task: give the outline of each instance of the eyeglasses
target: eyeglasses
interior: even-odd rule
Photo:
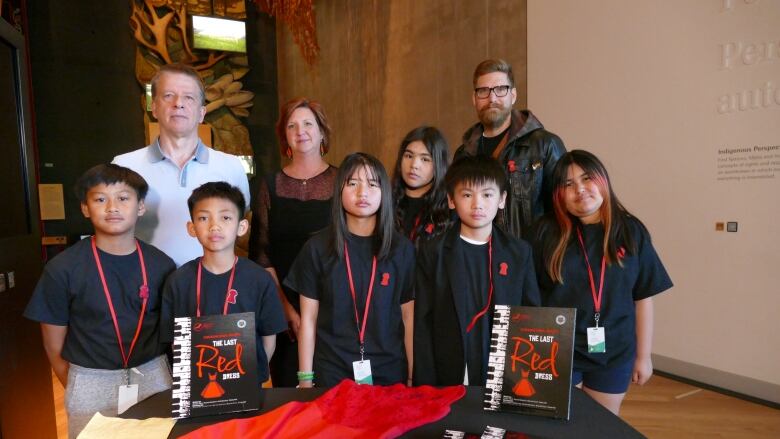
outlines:
[[[505,97],[509,92],[512,87],[508,85],[500,85],[493,87],[479,87],[474,89],[476,96],[481,99],[488,98],[492,91],[496,97]]]

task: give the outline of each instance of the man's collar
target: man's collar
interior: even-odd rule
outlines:
[[[154,163],[161,161],[165,158],[163,152],[162,154],[161,148],[159,142],[159,136],[153,143],[149,145],[148,150],[150,161]]]
[[[194,156],[195,160],[201,163],[208,163],[209,159],[209,151],[205,144],[198,138],[198,142]]]
[[[209,159],[209,150],[199,137],[198,141],[193,159],[200,163],[208,163]],[[149,151],[151,162],[158,162],[166,158],[162,151],[159,141],[159,137],[157,137],[153,143],[149,147]]]

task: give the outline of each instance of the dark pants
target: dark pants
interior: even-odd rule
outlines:
[[[298,345],[297,341],[292,341],[287,331],[277,335],[276,346],[273,356],[269,364],[273,387],[296,387],[298,384],[297,376],[298,364]]]

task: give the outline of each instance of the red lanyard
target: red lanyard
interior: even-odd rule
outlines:
[[[115,312],[107,283],[97,249],[96,243],[94,235],[91,239],[91,245],[97,268],[102,284],[113,322],[125,370],[128,366],[128,363],[141,330],[145,313],[149,292],[145,264],[141,248],[137,240],[135,241],[140,263],[143,283],[139,289],[139,296],[142,300],[142,304],[138,322],[134,337],[131,343],[127,356],[125,356],[125,352],[117,318]]]
[[[363,356],[366,324],[372,295],[376,271],[377,261],[376,256],[373,256],[371,277],[366,300],[363,316],[362,326],[361,326],[358,313],[356,295],[347,245],[345,241],[344,250],[348,279],[354,308],[356,323],[358,327],[360,345],[361,361]]]
[[[492,300],[493,291],[494,287],[493,285],[492,266],[492,235],[488,240],[488,257],[489,289],[488,300],[484,308],[475,315],[472,319],[470,323],[467,327],[467,333],[471,331],[475,325],[478,319],[485,315],[489,308]]]
[[[413,227],[409,237],[410,241],[414,241],[414,240],[416,236],[416,231],[421,221],[421,217],[422,216],[418,215],[415,219]]]
[[[605,262],[606,260],[605,255],[602,256],[599,289],[597,294],[596,292],[594,279],[586,248],[585,247],[584,242],[580,228],[577,228],[577,232],[580,244],[582,249],[588,272],[591,291],[595,307],[595,318],[597,326],[599,320],[605,273]]]
[[[228,304],[231,303],[235,304],[237,293],[232,287],[238,258],[236,255],[229,279],[223,309],[223,315],[227,315]],[[196,285],[196,316],[201,317],[200,306],[201,278],[202,268],[202,258],[198,263],[198,269]]]

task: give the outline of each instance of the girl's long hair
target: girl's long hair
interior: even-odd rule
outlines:
[[[379,184],[381,192],[380,206],[376,214],[376,223],[374,231],[374,253],[378,259],[385,259],[390,253],[393,242],[394,225],[393,208],[391,190],[389,179],[384,167],[378,159],[368,154],[358,152],[346,156],[340,166],[335,180],[334,193],[332,204],[333,250],[340,260],[344,257],[344,243],[349,232],[347,227],[345,211],[342,200],[342,191],[347,182],[358,169],[365,167],[368,178],[376,180]]]
[[[417,225],[413,233],[417,240],[423,235],[423,231],[429,223],[434,225],[434,230],[427,236],[432,237],[441,234],[451,222],[451,218],[447,202],[447,193],[444,183],[444,179],[449,163],[449,147],[445,138],[437,128],[428,126],[421,126],[412,130],[405,136],[400,145],[395,164],[392,183],[395,218],[395,225],[399,231],[403,229],[403,219],[405,213],[402,206],[402,201],[406,196],[405,191],[407,187],[403,179],[402,166],[403,155],[408,145],[416,141],[422,141],[432,158],[433,168],[433,177],[431,187],[423,197],[423,208],[420,214],[421,221]]]
[[[538,234],[544,236],[542,257],[547,271],[553,281],[563,283],[562,269],[564,256],[570,241],[578,239],[575,235],[574,227],[578,227],[579,219],[569,213],[565,204],[567,174],[570,167],[576,164],[595,182],[603,199],[600,209],[600,221],[604,228],[603,253],[608,264],[616,262],[622,267],[622,255],[619,248],[630,254],[636,253],[636,244],[630,233],[628,221],[632,219],[636,221],[620,202],[614,192],[606,169],[601,161],[593,154],[584,150],[572,150],[563,155],[557,163],[552,176],[554,221],[543,222]]]

